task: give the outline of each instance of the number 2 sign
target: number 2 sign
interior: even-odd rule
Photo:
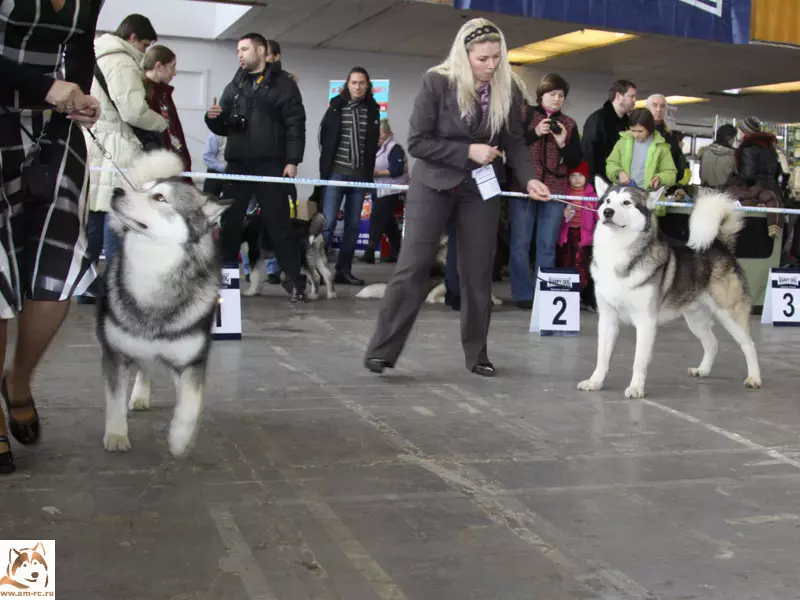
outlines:
[[[537,333],[541,336],[578,336],[580,329],[580,276],[577,270],[569,269],[556,269],[540,268],[536,284],[536,290],[530,325],[530,332]]]

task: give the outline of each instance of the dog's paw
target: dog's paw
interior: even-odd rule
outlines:
[[[251,283],[251,284],[246,290],[242,292],[242,296],[249,297],[251,297],[256,296],[259,290],[260,285],[255,285]]]
[[[493,295],[492,296],[492,303],[495,307],[496,306],[502,305],[502,300]]]
[[[315,291],[312,291],[308,293],[308,299],[312,301],[318,300],[319,298],[319,293]]]
[[[751,389],[758,389],[762,387],[762,381],[760,377],[749,376],[744,382],[744,387]]]
[[[625,397],[631,399],[639,399],[645,397],[645,390],[644,386],[634,385],[630,385],[625,391]]]
[[[337,298],[337,293],[335,292],[331,292],[331,293],[327,295],[327,299],[332,300],[333,300]]]
[[[693,377],[704,378],[709,376],[710,372],[711,371],[703,369],[697,368],[689,368],[688,371],[689,376]]]
[[[169,430],[168,439],[169,449],[172,455],[177,458],[185,456],[194,444],[198,428],[198,423],[178,422],[173,421]]]
[[[134,396],[130,399],[128,407],[130,411],[148,411],[151,407],[151,399],[149,395],[142,395],[144,394]]]
[[[127,434],[106,433],[104,437],[104,446],[107,451],[112,452],[125,452],[131,449],[131,445]]]
[[[583,391],[596,391],[601,390],[603,386],[603,382],[590,379],[579,382],[576,389]]]

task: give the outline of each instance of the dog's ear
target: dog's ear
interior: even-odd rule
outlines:
[[[13,548],[12,547],[9,551],[9,562],[8,560],[9,570],[10,570],[13,565],[15,560],[21,555],[21,552]]]
[[[664,195],[667,189],[663,186],[658,189],[649,192],[646,202],[646,206],[648,210],[655,210],[656,204]]]
[[[596,191],[598,198],[602,198],[605,194],[609,187],[608,183],[599,175],[595,177],[595,182],[594,187]]]
[[[212,223],[216,222],[227,209],[233,204],[233,200],[215,199],[210,199],[202,206],[202,210],[208,221]]]
[[[33,552],[35,552],[39,554],[43,557],[45,556],[45,549],[42,543],[40,542],[33,548]]]

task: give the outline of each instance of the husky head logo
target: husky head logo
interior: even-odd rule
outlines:
[[[46,560],[44,546],[40,542],[32,548],[16,549],[12,548],[9,552],[8,566],[5,575],[0,581],[0,587],[9,586],[20,589],[43,590],[47,588],[49,580],[48,565]]]
[[[615,185],[609,186],[601,177],[596,177],[595,186],[599,197],[598,206],[599,217],[598,227],[603,226],[636,232],[648,231],[652,226],[654,217],[653,212],[657,201],[664,195],[665,188],[651,191],[632,186]]]
[[[212,229],[223,212],[230,206],[230,202],[222,201],[202,193],[198,189],[179,178],[183,163],[175,153],[165,150],[146,154],[136,161],[129,177],[137,191],[115,188],[111,201],[112,226],[124,234],[140,235],[159,242],[180,245],[197,241]]]

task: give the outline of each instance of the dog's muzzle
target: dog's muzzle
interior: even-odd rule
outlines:
[[[115,199],[121,198],[125,195],[125,191],[124,189],[119,187],[115,187],[112,192],[112,200]]]

